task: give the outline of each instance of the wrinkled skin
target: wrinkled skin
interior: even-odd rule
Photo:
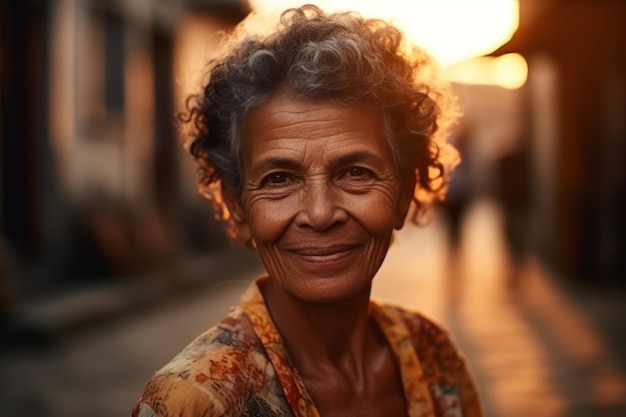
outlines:
[[[371,283],[386,255],[393,230],[403,227],[413,190],[397,177],[389,142],[385,139],[382,117],[373,109],[357,106],[347,107],[327,102],[304,102],[279,93],[267,103],[251,112],[244,128],[242,153],[244,188],[238,196],[225,187],[224,197],[242,238],[252,237],[269,275],[266,287],[262,289],[269,311],[308,390],[322,415],[406,415],[402,386],[393,356],[383,336],[367,316]]]

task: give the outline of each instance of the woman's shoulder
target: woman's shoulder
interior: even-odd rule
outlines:
[[[381,304],[380,307],[388,316],[395,317],[395,320],[400,320],[407,329],[410,335],[422,338],[423,337],[444,337],[448,338],[449,334],[445,327],[435,319],[425,314],[398,305],[390,304]]]
[[[451,365],[455,367],[463,366],[464,359],[453,338],[445,326],[440,323],[436,320],[422,313],[418,312],[396,305],[385,305],[381,307],[391,319],[399,332],[405,333],[404,336],[409,338],[416,353],[425,367],[447,367]]]
[[[261,343],[256,336],[246,315],[238,307],[216,325],[200,335],[151,378],[142,396],[132,413],[133,417],[164,416],[188,416],[202,415],[207,416],[240,415],[246,405],[246,400],[251,391],[259,391],[273,383],[273,372]]]
[[[387,305],[381,307],[394,327],[397,339],[402,341],[394,348],[398,351],[404,349],[412,349],[419,363],[419,378],[428,384],[436,408],[442,410],[459,408],[463,411],[457,415],[476,416],[482,416],[480,403],[473,378],[467,366],[466,360],[448,331],[443,325],[421,313],[397,306]],[[405,343],[407,337],[410,341],[410,345]]]

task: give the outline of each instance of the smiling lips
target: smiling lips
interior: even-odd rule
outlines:
[[[320,263],[338,261],[349,255],[358,245],[354,244],[349,245],[338,245],[318,247],[308,247],[291,249],[288,251],[293,253],[301,258],[310,262],[315,262]]]

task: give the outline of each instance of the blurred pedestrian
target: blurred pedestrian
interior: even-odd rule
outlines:
[[[461,123],[457,128],[452,140],[460,155],[460,160],[450,178],[445,199],[438,206],[439,211],[443,216],[443,221],[448,240],[449,249],[448,254],[449,260],[446,275],[446,293],[450,308],[455,308],[461,300],[463,284],[462,246],[464,221],[474,198],[471,157],[469,152],[471,138],[468,129]]]
[[[448,187],[445,200],[440,203],[439,207],[445,218],[446,224],[452,255],[456,256],[461,244],[462,234],[462,228],[464,217],[473,200],[472,170],[469,152],[469,144],[470,138],[466,129],[462,128],[455,134],[453,143],[460,155],[459,163],[455,168],[448,183]]]
[[[496,162],[497,174],[497,198],[502,212],[503,226],[503,234],[506,244],[510,262],[510,269],[507,279],[509,288],[514,294],[520,284],[523,268],[527,253],[529,234],[530,182],[530,160],[527,147],[521,146],[503,155]]]

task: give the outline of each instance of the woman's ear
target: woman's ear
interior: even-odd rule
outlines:
[[[229,220],[237,239],[239,239],[246,243],[252,241],[252,235],[248,223],[246,215],[240,200],[233,189],[222,181],[221,184],[221,193],[222,199],[229,212],[230,218]]]
[[[399,230],[403,227],[411,205],[414,195],[415,191],[416,181],[412,180],[407,184],[402,184],[399,195],[396,216],[394,222],[394,229]]]

